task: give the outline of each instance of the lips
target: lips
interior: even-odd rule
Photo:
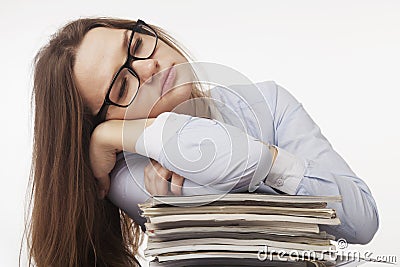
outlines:
[[[161,85],[162,85],[161,96],[164,96],[168,91],[172,89],[174,81],[176,77],[176,71],[173,65],[169,69],[164,71],[165,73],[162,78]]]

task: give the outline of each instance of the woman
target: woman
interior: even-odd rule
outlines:
[[[239,192],[259,192],[318,195],[343,195],[343,203],[335,206],[343,225],[328,230],[355,243],[368,243],[378,228],[378,216],[375,203],[366,184],[353,173],[341,157],[336,153],[298,102],[284,89],[272,82],[232,87],[215,87],[207,93],[198,88],[189,55],[163,29],[138,21],[99,18],[77,20],[63,27],[36,56],[34,82],[35,121],[32,178],[33,206],[30,233],[30,257],[39,266],[131,266],[138,262],[134,256],[141,241],[139,225],[144,230],[143,221],[138,214],[137,205],[151,194],[181,194]],[[221,77],[218,67],[214,74]],[[108,198],[119,207],[113,205]]]

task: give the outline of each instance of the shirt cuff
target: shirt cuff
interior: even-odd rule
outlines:
[[[268,174],[271,171],[272,167],[273,156],[268,147],[264,143],[262,144],[261,145],[261,154],[257,153],[257,157],[259,155],[257,168],[250,183],[249,182],[248,190],[249,192],[253,192],[258,189],[266,178]]]
[[[291,195],[295,195],[300,182],[303,179],[306,167],[304,162],[299,158],[281,148],[274,146],[277,150],[277,155],[274,163],[268,175],[264,182],[267,185],[283,192]]]
[[[165,143],[173,137],[187,122],[191,120],[192,116],[184,114],[180,114],[171,112],[164,112],[157,116],[157,117],[151,125],[145,128],[141,135],[139,137],[135,145],[136,153],[149,157],[157,161],[163,148]]]

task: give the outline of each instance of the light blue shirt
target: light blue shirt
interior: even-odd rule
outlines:
[[[329,203],[328,207],[335,209],[341,221],[340,226],[321,226],[321,230],[325,230],[338,238],[344,238],[350,243],[367,244],[377,231],[379,223],[377,208],[368,186],[354,173],[339,154],[335,152],[328,141],[300,103],[286,90],[273,82],[263,82],[255,84],[212,88],[210,92],[216,108],[211,113],[212,120],[204,118],[171,112],[165,112],[159,115],[152,125],[146,128],[136,143],[136,153],[120,153],[117,158],[117,163],[111,174],[111,187],[108,197],[116,205],[126,212],[145,230],[143,218],[137,204],[145,202],[150,196],[144,185],[144,167],[149,164],[149,158],[156,159],[163,167],[185,177],[181,193],[186,195],[234,192],[252,192],[273,194],[310,195],[322,196],[329,195],[342,195],[342,203]],[[272,156],[267,145],[274,145],[278,151],[274,164],[272,164]]]

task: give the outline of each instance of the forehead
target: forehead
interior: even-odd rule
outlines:
[[[78,89],[84,100],[86,105],[94,112],[99,108],[104,100],[105,95],[114,74],[123,63],[125,59],[126,47],[125,42],[127,30],[121,29],[113,29],[100,27],[91,30],[86,34],[77,49],[75,64],[73,70],[75,79]]]

